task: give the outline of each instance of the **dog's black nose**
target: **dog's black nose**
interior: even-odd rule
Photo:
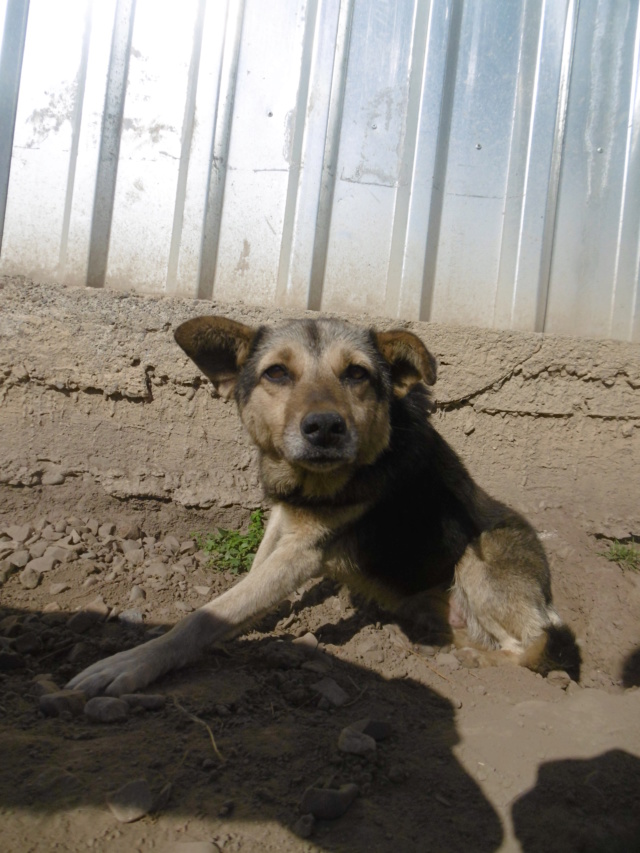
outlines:
[[[307,414],[302,421],[300,427],[302,434],[309,443],[318,447],[334,447],[340,444],[347,431],[347,426],[343,417],[336,412],[320,412]]]

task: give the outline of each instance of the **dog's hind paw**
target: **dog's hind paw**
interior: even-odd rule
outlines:
[[[162,655],[150,642],[96,662],[78,674],[66,684],[67,689],[79,690],[89,697],[104,694],[117,697],[123,694],[136,692],[145,687],[166,671]]]

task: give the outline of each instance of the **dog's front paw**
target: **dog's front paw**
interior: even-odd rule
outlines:
[[[161,650],[149,642],[94,663],[76,676],[66,685],[67,689],[79,690],[89,697],[103,693],[113,697],[136,692],[145,687],[166,671]]]

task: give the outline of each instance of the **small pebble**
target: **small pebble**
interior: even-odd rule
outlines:
[[[137,566],[142,564],[144,560],[144,552],[142,548],[135,548],[135,549],[127,551],[125,555],[126,560],[129,564]]]
[[[105,723],[110,723],[121,722],[128,718],[129,708],[127,703],[120,699],[113,697],[98,696],[89,700],[84,707],[84,713],[92,722]]]
[[[89,612],[96,615],[99,618],[103,619],[107,617],[110,611],[109,607],[106,603],[101,595],[99,595],[88,604],[86,605],[85,609]]]
[[[42,485],[60,485],[65,482],[65,478],[60,470],[51,470],[43,474],[41,481]]]
[[[37,634],[31,631],[27,631],[18,636],[13,642],[13,647],[18,654],[30,654],[37,651],[42,648],[42,642]]]
[[[315,819],[312,813],[302,815],[298,820],[297,820],[292,829],[297,836],[301,838],[309,838],[313,833],[315,826]]]
[[[310,814],[319,819],[335,819],[343,815],[358,795],[358,788],[353,782],[336,789],[308,788],[303,795],[300,809],[303,814]]]
[[[33,568],[30,563],[27,567],[20,572],[19,579],[22,586],[26,589],[35,589],[40,583],[42,576],[41,572]]]
[[[24,568],[30,560],[30,555],[29,551],[25,550],[18,550],[11,554],[7,559],[9,564],[18,569]]]
[[[89,644],[80,642],[74,645],[67,656],[68,663],[76,663],[84,657],[90,652],[91,648]]]
[[[3,532],[7,534],[14,542],[24,543],[33,533],[33,528],[28,524],[26,525],[17,525],[4,528]]]
[[[60,688],[53,680],[52,676],[48,675],[42,675],[40,676],[36,676],[33,680],[33,692],[38,696],[56,693],[60,692]]]
[[[59,716],[63,713],[67,712],[74,716],[81,714],[84,708],[86,700],[85,694],[80,691],[68,690],[63,690],[57,692],[41,695],[39,701],[39,709],[47,716]]]
[[[54,565],[59,562],[66,563],[73,561],[77,556],[74,550],[61,547],[57,545],[51,545],[46,550],[41,560],[52,560]],[[43,569],[41,570],[45,571],[48,569]]]
[[[346,727],[340,733],[338,741],[338,748],[341,752],[364,756],[371,756],[376,750],[376,741],[370,736],[354,729],[350,727]]]
[[[319,643],[316,637],[312,633],[308,632],[303,635],[293,640],[293,644],[302,648],[304,652],[310,656],[313,656],[318,648]]]
[[[21,632],[24,619],[25,618],[21,615],[14,614],[14,615],[7,616],[0,621],[0,634],[5,637],[15,637]]]
[[[138,524],[133,522],[125,524],[120,533],[121,538],[125,540],[137,540],[141,538],[142,532]]]
[[[143,614],[138,609],[125,609],[118,616],[119,621],[133,625],[138,625],[143,624]]]
[[[167,578],[171,571],[171,569],[164,563],[157,561],[152,563],[144,568],[144,574],[150,577]]]
[[[173,554],[177,554],[180,549],[180,542],[174,535],[169,535],[164,538],[163,542],[164,546],[168,553]]]
[[[435,656],[435,664],[438,666],[444,666],[451,670],[456,670],[460,668],[460,661],[451,653],[443,653],[441,652]]]
[[[325,678],[310,686],[314,691],[318,693],[332,705],[336,707],[342,706],[348,699],[348,695],[337,683],[334,679],[329,678]]]
[[[122,823],[130,823],[138,820],[148,814],[152,807],[153,799],[147,781],[143,779],[138,779],[126,784],[107,797],[107,804],[118,821]]]
[[[76,633],[85,633],[99,621],[97,614],[84,610],[78,611],[69,618],[67,622],[67,627]]]
[[[0,562],[0,585],[6,583],[9,579],[18,569],[12,565],[8,559],[1,561]]]
[[[571,678],[565,671],[559,670],[548,672],[547,681],[551,684],[565,690],[568,688],[571,683]]]
[[[29,547],[29,554],[31,558],[36,559],[42,557],[49,546],[47,542],[43,540],[39,540]]]
[[[368,718],[364,718],[350,725],[351,729],[358,731],[371,737],[376,741],[384,740],[391,736],[393,732],[392,726],[387,722]]]

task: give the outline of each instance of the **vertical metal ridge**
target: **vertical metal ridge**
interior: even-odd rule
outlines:
[[[189,69],[181,138],[181,151],[176,190],[170,247],[167,267],[166,292],[173,292],[176,288],[178,266],[180,254],[190,160],[195,121],[196,101],[202,46],[204,23],[207,0],[198,0],[193,33],[193,45]]]
[[[135,12],[136,0],[117,0],[105,99],[91,228],[88,266],[87,271],[87,287],[103,287],[106,279],[108,256],[115,195],[119,153]]]
[[[337,164],[342,124],[352,25],[355,0],[342,0],[336,41],[325,146],[323,156],[322,179],[318,202],[317,221],[312,257],[310,284],[307,307],[312,310],[320,310],[322,301],[331,223],[331,217],[336,179]]]
[[[421,292],[420,311],[419,320],[431,320],[442,215],[449,149],[449,139],[454,105],[458,59],[464,4],[464,0],[453,0],[447,40],[447,55],[443,83],[434,168],[433,185],[427,233],[424,268]]]
[[[207,183],[207,193],[202,240],[197,297],[203,299],[211,299],[213,295],[215,274],[219,247],[220,234],[233,114],[245,5],[245,0],[228,0],[225,21],[225,34],[217,97],[218,109],[213,131],[212,146]]]
[[[520,31],[520,45],[514,108],[507,175],[506,192],[499,261],[493,308],[493,324],[499,326],[504,323],[509,327],[513,326],[518,284],[517,273],[521,259],[528,181],[530,177],[530,160],[533,143],[532,139],[543,47],[546,0],[542,4],[525,2]],[[532,40],[526,36],[537,25],[536,49],[532,51]]]
[[[292,143],[279,261],[275,296],[276,304],[282,304],[286,297],[287,287],[292,257],[294,231],[302,162],[302,153],[312,66],[312,56],[318,19],[318,0],[307,0],[306,16],[301,57],[301,68],[296,103],[296,112]]]
[[[0,251],[1,253],[8,191],[13,143],[22,68],[29,11],[29,0],[7,0],[2,41],[0,49]]]
[[[538,298],[534,331],[545,331],[551,268],[561,172],[572,66],[579,13],[580,0],[570,0],[567,12],[560,76],[553,147],[549,180],[549,190],[545,212],[538,286]]]
[[[613,337],[632,341],[640,338],[640,210],[640,11],[636,6],[636,26],[633,56],[633,67],[630,92],[621,199],[609,318],[609,334]]]
[[[80,65],[76,77],[75,102],[71,121],[72,133],[64,208],[58,265],[58,276],[62,276],[66,266],[70,223],[81,129],[83,109],[92,25],[92,0],[85,0],[85,18]]]
[[[417,150],[417,142],[425,77],[425,67],[429,25],[433,4],[417,1],[414,7],[413,35],[410,59],[410,75],[406,117],[400,162],[400,171],[393,218],[390,251],[385,298],[385,304],[388,312],[394,316],[398,316],[401,284],[408,237],[409,212],[413,188]]]

